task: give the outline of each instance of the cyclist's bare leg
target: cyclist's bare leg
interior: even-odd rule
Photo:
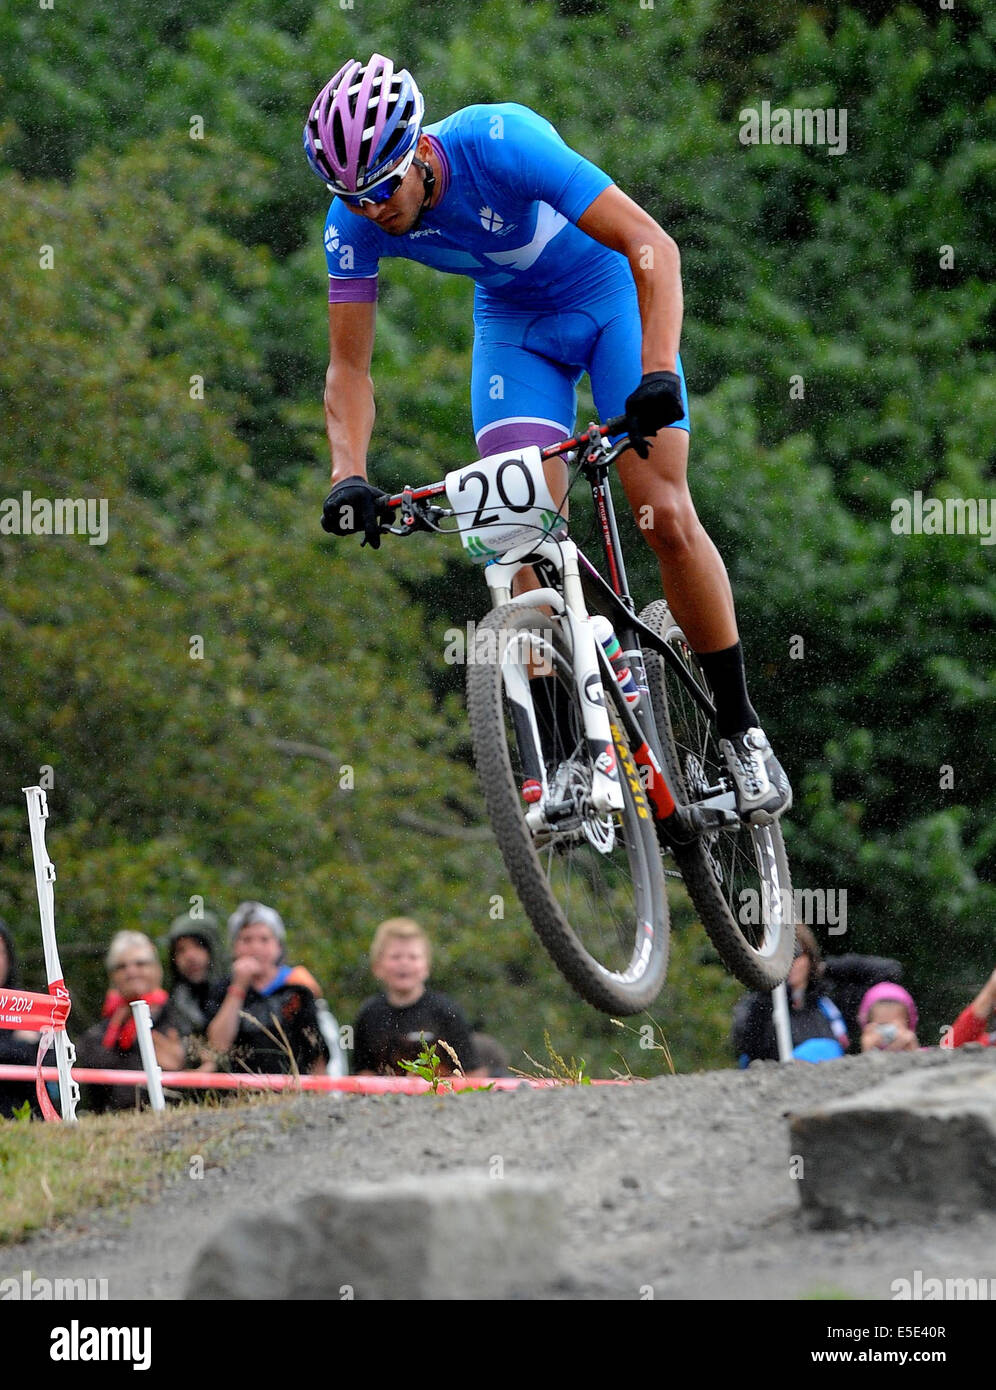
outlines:
[[[553,500],[558,507],[563,506],[563,515],[567,517],[568,509],[564,504],[567,490],[568,474],[567,466],[561,456],[557,456],[545,463],[544,470]],[[514,596],[540,587],[540,583],[531,565],[520,570],[513,580],[512,588]]]
[[[546,462],[544,470],[553,500],[558,507],[563,506],[563,513],[566,517],[568,509],[565,501],[567,492],[568,472],[567,466],[562,457],[558,456]],[[513,596],[541,587],[540,582],[532,566],[527,566],[518,571],[513,580],[512,588]],[[541,662],[530,661],[527,666],[529,678],[548,677],[552,675],[550,667]],[[541,605],[540,611],[550,616],[551,611],[547,606]]]
[[[698,518],[687,485],[689,434],[685,429],[664,428],[651,441],[650,457],[644,462],[629,450],[617,463],[618,474],[642,533],[659,560],[664,592],[673,615],[697,653],[720,651],[735,645],[738,635],[732,592],[724,562]]]
[[[758,716],[749,699],[729,579],[720,554],[698,520],[687,486],[688,433],[684,429],[665,428],[653,440],[649,460],[641,461],[630,452],[619,463],[620,478],[645,537],[659,560],[665,594],[674,617],[700,658],[715,698],[720,747],[736,786],[737,807],[743,820],[756,825],[768,824],[792,805],[791,785],[758,724]]]

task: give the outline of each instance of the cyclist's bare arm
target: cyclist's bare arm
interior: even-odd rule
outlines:
[[[596,198],[578,221],[578,227],[599,242],[625,255],[629,261],[636,286],[643,330],[643,372],[675,371],[683,312],[680,257],[677,245],[647,212],[612,184]]]
[[[366,477],[366,459],[375,417],[373,381],[370,372],[375,330],[376,302],[346,302],[329,305],[329,330],[330,358],[326,378],[324,397],[325,422],[332,462],[332,483],[357,475]]]

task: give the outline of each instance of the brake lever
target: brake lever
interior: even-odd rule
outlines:
[[[408,486],[402,490],[400,508],[401,512],[400,525],[381,524],[381,534],[391,534],[399,536],[410,535],[418,531],[433,531],[436,521],[453,514],[446,509],[433,505],[420,504],[414,500],[412,487]]]
[[[401,534],[409,533],[416,528],[418,518],[415,509],[413,498],[413,489],[407,485],[402,491],[401,514],[401,523],[402,529]]]
[[[429,523],[425,508],[421,507],[413,500],[411,487],[406,487],[402,494],[402,514],[401,521],[404,534],[411,534],[417,531],[431,531],[432,527]],[[442,510],[429,506],[429,512]]]
[[[613,447],[609,443],[608,437],[602,434],[597,424],[590,423],[583,437],[584,443],[580,446],[578,453],[583,464],[593,465],[610,452]]]

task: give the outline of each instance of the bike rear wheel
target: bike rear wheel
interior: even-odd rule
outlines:
[[[584,999],[602,1012],[626,1015],[646,1010],[660,992],[667,970],[669,923],[664,877],[654,823],[619,716],[622,697],[614,681],[604,685],[625,805],[619,812],[598,812],[586,801],[592,770],[570,652],[570,633],[560,619],[533,608],[508,605],[493,611],[478,627],[475,650],[467,672],[468,712],[476,764],[489,818],[511,880],[537,934],[563,976]],[[551,701],[549,682],[529,680],[523,687],[536,708],[544,702],[557,706],[548,765],[559,805],[574,808],[551,825],[530,826],[521,788],[527,779],[513,720],[513,706],[502,677],[503,665],[534,673],[541,668],[555,677],[560,692]]]
[[[738,825],[717,830],[671,852],[705,929],[726,967],[751,990],[771,990],[786,978],[793,959],[795,930],[790,872],[780,825],[776,822],[766,826]],[[662,655],[646,648],[644,658],[653,711],[667,768],[679,795],[688,803],[705,793],[706,787],[733,786],[719,747],[715,723]],[[655,602],[642,611],[641,620],[664,640],[704,692],[709,685],[694,653],[664,600]]]

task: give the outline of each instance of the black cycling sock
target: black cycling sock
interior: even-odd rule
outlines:
[[[547,763],[562,761],[574,749],[570,711],[572,702],[571,694],[556,676],[536,676],[530,682],[530,690],[533,700],[544,758]]]
[[[721,738],[730,738],[752,727],[759,727],[759,719],[748,696],[742,647],[739,641],[735,645],[720,651],[696,654],[712,690],[716,709],[718,733]]]

